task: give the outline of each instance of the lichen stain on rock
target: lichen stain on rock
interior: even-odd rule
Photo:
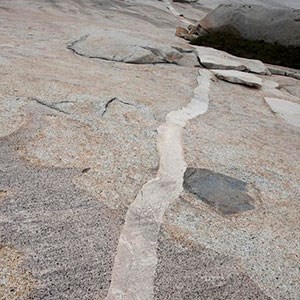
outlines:
[[[254,199],[247,194],[247,188],[246,190],[247,183],[238,179],[206,169],[202,169],[188,168],[184,175],[184,189],[193,194],[199,199],[216,209],[219,212],[225,215],[233,214],[254,209]]]

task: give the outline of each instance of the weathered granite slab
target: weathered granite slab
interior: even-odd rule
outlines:
[[[249,72],[259,74],[269,75],[270,73],[263,63],[257,60],[254,60],[237,57],[229,54],[223,51],[205,47],[198,46],[195,47],[202,65],[210,69],[233,70]]]
[[[256,88],[261,88],[263,83],[262,79],[259,78],[259,77],[252,74],[233,70],[213,70],[214,75],[218,78],[220,79],[228,82],[233,83],[244,85]]]

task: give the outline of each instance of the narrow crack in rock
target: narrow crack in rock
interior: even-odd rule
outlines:
[[[63,101],[58,102],[54,103],[57,105],[60,104],[72,103],[73,104],[77,102],[73,101],[65,100]]]
[[[157,257],[156,252],[158,235],[163,216],[165,211],[168,207],[181,193],[183,189],[183,178],[186,167],[186,163],[184,159],[182,144],[182,130],[187,121],[200,115],[205,113],[208,108],[209,97],[208,99],[211,74],[208,70],[199,70],[199,76],[197,77],[198,85],[194,91],[194,97],[188,105],[180,110],[171,112],[167,115],[166,122],[158,127],[158,148],[160,156],[160,164],[157,176],[156,178],[147,182],[128,209],[120,238],[113,268],[111,285],[106,299],[111,300],[122,299],[153,300],[154,278],[157,262]]]
[[[272,75],[278,75],[293,78],[299,80],[300,80],[300,74],[299,70],[293,69],[288,69],[283,67],[277,66],[269,66],[268,68]]]
[[[103,117],[105,113],[106,113],[109,106],[113,101],[118,100],[116,99],[118,98],[114,97],[110,99],[106,102],[104,109],[102,113],[102,115]]]
[[[102,116],[104,116],[106,113],[110,105],[115,101],[117,101],[125,105],[133,106],[135,107],[137,106],[133,104],[119,99],[116,97],[112,97],[114,98],[109,99],[106,103],[103,111],[101,115]]]
[[[86,55],[87,54],[83,54],[77,51],[74,47],[77,43],[85,41],[89,36],[90,35],[86,35],[84,36],[83,36],[77,40],[76,40],[71,43],[67,45],[67,49],[70,50],[77,55],[78,55],[82,57],[93,59],[99,59],[107,61],[115,61],[102,57]]]
[[[158,57],[163,61],[159,63],[163,63],[177,65],[179,64],[175,61],[171,61],[163,57],[165,56],[158,50],[160,49],[156,49],[152,47],[146,46],[138,46],[141,48],[149,51],[154,55]],[[179,51],[173,47],[176,51],[181,52]],[[151,63],[154,64],[158,64],[158,62],[156,63]]]
[[[58,108],[54,105],[49,104],[40,100],[36,98],[31,98],[31,100],[33,100],[37,102],[39,104],[47,107],[53,110],[57,110],[55,111],[68,115],[69,115],[71,114],[63,110]]]
[[[73,48],[75,45],[76,44],[79,42],[85,41],[88,37],[90,35],[87,35],[83,36],[76,40],[72,42],[67,45],[67,49],[71,50],[72,51],[76,54],[81,56],[86,57],[86,55],[84,55],[80,53],[79,53]]]

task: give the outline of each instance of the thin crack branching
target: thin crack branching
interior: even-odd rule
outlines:
[[[47,107],[53,110],[57,110],[55,111],[68,115],[69,115],[71,114],[63,110],[58,108],[55,106],[51,104],[49,104],[40,100],[36,98],[31,98],[31,100],[33,100],[37,102],[39,104]]]
[[[144,64],[151,65],[168,64],[175,65],[179,66],[177,62],[171,62],[161,57],[162,61],[163,62],[147,62],[143,63],[137,62],[127,62],[120,60],[105,58],[105,57],[86,55],[88,54],[83,54],[77,51],[74,47],[77,43],[81,42],[86,40],[89,35],[86,35],[73,42],[68,44],[66,48],[69,50],[70,50],[75,54],[80,56],[83,57],[91,59],[97,59],[112,62],[117,62],[127,64]],[[152,51],[156,49],[151,49],[150,47],[146,47],[140,46],[140,47],[150,51],[154,54],[156,54]]]

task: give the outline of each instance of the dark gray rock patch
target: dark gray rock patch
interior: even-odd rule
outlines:
[[[203,201],[213,207],[218,211],[224,214],[233,214],[253,209],[256,207],[252,204],[255,200],[247,194],[246,182],[206,169],[200,169],[188,168],[184,175],[184,189],[197,196],[197,198]]]
[[[91,197],[76,187],[72,182],[72,177],[83,170],[34,167],[25,163],[14,154],[14,149],[19,144],[18,135],[0,139],[0,190],[7,190],[12,191],[0,200],[0,244],[14,247],[25,256],[24,269],[32,274],[37,284],[29,299],[58,300],[68,299],[77,300],[105,299],[110,283],[111,271],[120,231],[123,221],[123,213],[112,211],[97,199]],[[10,299],[10,295],[5,295],[6,299]]]
[[[155,300],[247,300],[270,300],[249,277],[248,275],[240,271],[234,259],[206,248],[199,246],[186,243],[184,241],[178,242],[173,239],[162,229],[159,236],[159,244],[157,252],[158,258],[158,264],[154,284]]]

